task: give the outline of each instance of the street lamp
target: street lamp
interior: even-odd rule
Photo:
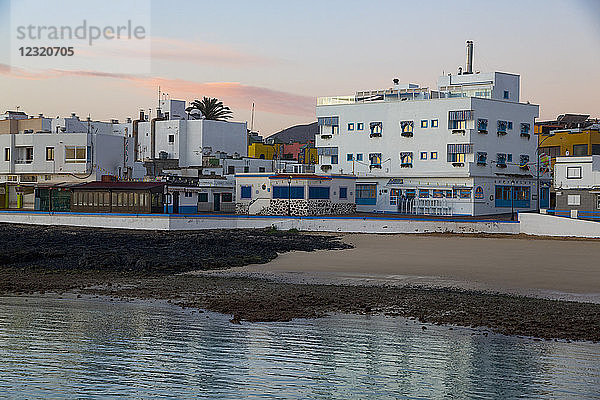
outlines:
[[[554,136],[555,135],[551,132],[548,136],[541,141],[537,140],[537,145],[536,152],[537,158],[536,171],[537,197],[537,211],[539,214],[540,210],[540,199],[541,195],[540,180],[540,154],[539,150],[542,143],[549,138]]]
[[[287,182],[288,180],[288,216],[291,216],[291,188],[292,176],[289,176]]]

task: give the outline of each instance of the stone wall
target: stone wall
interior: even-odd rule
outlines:
[[[288,215],[288,205],[289,207],[289,214],[293,216],[326,215],[337,215],[352,214],[356,212],[356,204],[347,202],[343,203],[335,203],[330,200],[315,200],[293,199],[288,203],[288,199],[271,199],[269,207],[264,208],[258,215]],[[236,214],[248,214],[249,203],[236,203]]]

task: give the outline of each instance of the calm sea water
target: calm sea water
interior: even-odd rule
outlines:
[[[172,397],[189,398],[314,398],[319,399],[378,398],[600,398],[600,345],[587,343],[543,342],[497,335],[474,335],[472,330],[430,326],[424,331],[422,325],[398,318],[338,315],[316,320],[297,320],[286,323],[231,324],[225,315],[184,310],[159,302],[112,302],[100,299],[0,297],[0,396],[11,398],[100,398],[115,397],[138,398]]]

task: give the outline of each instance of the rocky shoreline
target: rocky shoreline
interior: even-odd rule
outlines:
[[[279,253],[296,250],[338,249],[347,248],[336,236],[265,230],[241,230],[178,232],[155,232],[123,231],[77,228],[0,225],[0,295],[66,292],[127,298],[168,300],[177,305],[219,312],[232,315],[232,322],[249,321],[285,321],[295,318],[318,318],[333,312],[368,314],[373,313],[412,318],[428,323],[487,328],[499,333],[553,339],[600,341],[600,304],[541,299],[503,294],[445,288],[329,285],[274,282],[264,279],[187,274],[188,271],[218,269],[270,261]]]

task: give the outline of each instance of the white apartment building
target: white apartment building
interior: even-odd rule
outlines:
[[[205,119],[188,120],[185,111],[185,102],[177,100],[161,100],[161,107],[158,111],[159,118],[155,118],[149,121],[142,117],[137,124],[135,135],[137,139],[137,160],[172,159],[177,159],[180,168],[202,166],[202,158],[219,152],[231,155],[247,156],[247,132],[246,123],[237,122],[204,120]]]
[[[0,160],[0,186],[4,186],[4,191],[8,196],[5,204],[0,206],[12,208],[32,207],[34,200],[34,188],[40,185],[53,185],[59,183],[78,183],[101,180],[105,174],[120,178],[143,178],[144,174],[143,164],[134,162],[133,153],[134,142],[131,133],[132,123],[119,123],[115,120],[110,122],[82,121],[75,114],[69,118],[52,119],[40,117],[39,125],[44,129],[36,131],[30,129],[11,133],[0,134],[0,148],[2,152]],[[32,117],[28,122],[34,122]]]
[[[439,77],[437,91],[432,91],[414,84],[400,85],[396,79],[391,89],[358,92],[353,96],[345,96],[318,98],[316,111],[320,130],[316,140],[319,156],[318,172],[338,174],[352,174],[357,176],[356,191],[357,210],[369,212],[400,212],[420,214],[473,215],[509,213],[512,207],[518,210],[531,210],[537,208],[536,163],[537,140],[533,135],[534,121],[539,112],[539,106],[519,101],[520,76],[500,72],[486,73],[472,73],[472,59],[468,59],[465,73]]]

